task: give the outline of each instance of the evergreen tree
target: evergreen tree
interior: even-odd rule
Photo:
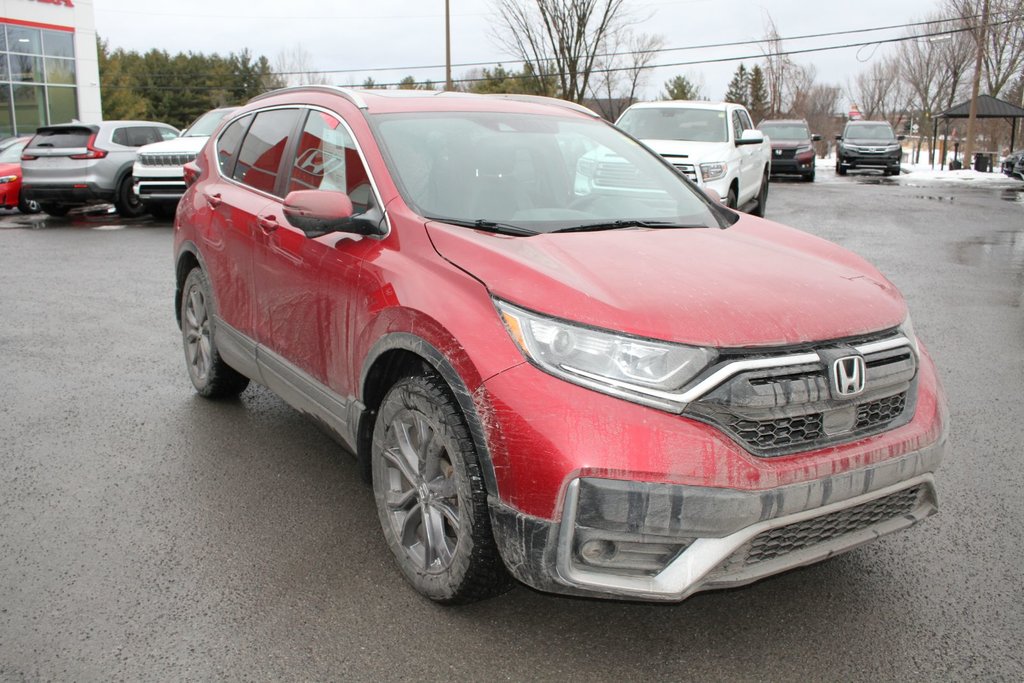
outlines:
[[[750,84],[749,110],[752,118],[755,123],[759,122],[766,117],[769,109],[768,94],[764,74],[760,66],[756,65],[750,71]]]
[[[700,88],[684,76],[679,75],[665,82],[665,90],[660,99],[667,100],[694,100],[701,99],[701,95]]]
[[[725,97],[725,101],[744,105],[749,107],[750,103],[750,74],[744,65],[741,63],[734,74],[732,79],[729,84]]]

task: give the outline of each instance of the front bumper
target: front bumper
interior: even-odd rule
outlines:
[[[770,172],[773,174],[808,174],[814,170],[815,166],[815,158],[813,154],[805,158],[785,158],[777,157],[773,154],[770,165]]]
[[[899,168],[902,156],[901,152],[889,153],[874,153],[852,152],[844,151],[841,156],[840,161],[843,165],[851,167],[894,168]]]
[[[568,485],[561,522],[526,516],[492,499],[492,524],[508,568],[517,579],[540,590],[568,594],[655,601],[679,601],[699,591],[738,586],[834,556],[886,534],[912,526],[938,511],[933,475],[948,449],[945,434],[939,442],[901,457],[866,468],[808,482],[759,491],[579,478]],[[657,550],[679,548],[663,567],[644,572],[608,571],[608,562],[589,562],[584,559],[584,539],[614,544],[625,539],[635,557],[640,546],[640,565],[648,564],[642,549],[644,544]],[[655,553],[652,566],[659,567]]]
[[[177,203],[183,195],[187,187],[182,179],[168,178],[166,179],[147,179],[141,180],[137,179],[133,187],[135,194],[145,203],[159,202],[164,203]]]

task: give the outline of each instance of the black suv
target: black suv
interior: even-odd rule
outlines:
[[[772,152],[770,171],[772,175],[783,174],[799,174],[805,181],[813,182],[815,178],[815,151],[812,143],[821,140],[820,135],[810,133],[807,122],[803,120],[767,120],[760,123],[757,127],[770,139]]]
[[[882,121],[852,121],[847,123],[843,135],[837,135],[836,173],[844,176],[848,170],[858,168],[881,168],[886,175],[898,175],[901,169],[902,147],[900,142],[905,137],[895,135],[889,123]]]

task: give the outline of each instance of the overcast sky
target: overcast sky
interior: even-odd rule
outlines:
[[[173,52],[229,53],[246,48],[275,62],[278,55],[299,45],[308,53],[313,70],[357,70],[329,76],[337,84],[361,83],[369,75],[380,83],[397,81],[406,75],[443,82],[444,68],[374,71],[378,68],[444,65],[444,0],[289,0],[282,2],[247,0],[176,0],[172,3],[144,3],[157,9],[142,9],[138,0],[94,0],[97,31],[112,46],[141,51],[156,48]],[[771,15],[783,37],[900,24],[920,20],[938,9],[939,0],[626,0],[630,12],[641,20],[636,29],[663,36],[665,48],[759,39],[764,35],[766,18]],[[451,0],[452,63],[499,62],[519,68],[493,36],[497,26],[492,0]],[[815,65],[818,81],[845,86],[848,80],[889,48],[869,46],[794,56],[795,62]],[[680,73],[703,81],[705,97],[721,99],[738,61],[723,63],[665,67],[653,71],[644,96],[656,98],[666,80]],[[654,62],[664,64],[759,54],[758,45],[663,52]],[[897,37],[903,31],[892,31],[785,42],[789,50]],[[471,67],[453,67],[456,79]]]

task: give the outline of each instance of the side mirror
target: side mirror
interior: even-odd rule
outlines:
[[[837,134],[834,136],[836,141],[842,140],[842,136],[841,134]]]
[[[383,233],[380,227],[382,216],[378,210],[372,210],[357,217],[353,216],[353,206],[350,198],[342,192],[318,190],[303,190],[290,192],[284,199],[283,212],[290,224],[301,230],[309,237],[315,237],[334,232],[343,232],[364,235],[378,235]]]
[[[817,134],[812,134],[811,139],[812,142],[818,142],[822,140],[822,139],[821,135]]]
[[[898,135],[897,138],[898,141],[902,141],[906,139],[906,136],[904,135]]]
[[[736,146],[744,145],[759,144],[763,143],[765,139],[764,135],[761,131],[754,129],[745,129],[736,141]]]

